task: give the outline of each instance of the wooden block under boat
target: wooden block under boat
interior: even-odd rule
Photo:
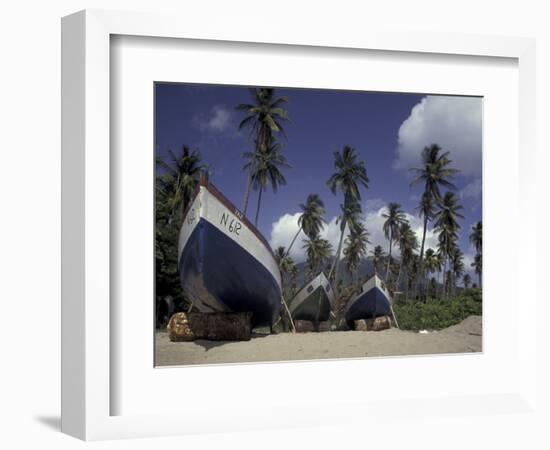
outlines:
[[[312,332],[316,331],[315,327],[313,322],[306,320],[295,320],[294,323],[296,330],[296,332],[301,333]],[[319,327],[317,331],[321,332],[330,331],[330,321],[323,321],[319,323]]]
[[[200,313],[196,312],[190,313],[180,312],[174,314],[171,318],[168,324],[168,331],[170,340],[174,342],[181,341],[192,341],[198,339],[217,340],[215,341],[228,340],[250,340],[251,336],[251,324],[252,314],[248,312],[242,313]]]
[[[391,328],[391,320],[389,316],[380,316],[373,319],[363,319],[354,321],[354,327],[356,331],[379,331]]]

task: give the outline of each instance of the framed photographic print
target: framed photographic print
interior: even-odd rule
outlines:
[[[466,96],[216,85],[156,82],[155,87],[155,309],[156,313],[155,366],[275,361],[482,351],[482,98]],[[393,332],[365,333],[369,328],[379,331],[393,327]]]
[[[383,417],[394,421],[393,403],[417,417],[427,413],[424,402],[432,402],[440,415],[494,414],[506,406],[521,414],[534,398],[535,356],[519,344],[536,340],[533,329],[524,326],[537,302],[526,269],[516,262],[535,248],[531,237],[519,248],[503,247],[502,219],[521,232],[529,215],[529,169],[533,163],[534,44],[529,39],[378,32],[327,37],[315,27],[306,35],[297,30],[267,36],[228,25],[211,32],[164,15],[87,11],[63,18],[63,413],[62,430],[83,440],[312,425]],[[183,390],[186,408],[165,394]],[[327,386],[338,383],[338,396],[327,396]],[[517,307],[521,284],[522,308]],[[399,380],[407,372],[408,384]]]

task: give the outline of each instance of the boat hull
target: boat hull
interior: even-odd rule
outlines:
[[[353,298],[348,305],[345,312],[345,318],[349,323],[355,320],[375,318],[379,316],[392,315],[391,306],[391,297],[379,279],[374,277],[363,285],[362,292]]]
[[[181,285],[186,298],[190,300],[195,308],[202,312],[252,312],[254,326],[271,326],[281,312],[281,288],[280,279],[272,267],[276,262],[271,263],[265,251],[261,251],[262,242],[254,242],[255,236],[245,231],[246,223],[203,187],[204,190],[197,200],[194,212],[189,211],[180,235],[179,269]],[[238,234],[234,233],[238,222],[240,226]],[[234,226],[229,227],[230,220],[234,220]],[[268,260],[262,262],[261,257]]]
[[[330,284],[322,272],[313,280],[301,289],[290,303],[290,311],[294,320],[307,320],[316,323],[329,320],[334,300],[334,294]]]

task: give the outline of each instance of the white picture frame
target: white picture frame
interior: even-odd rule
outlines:
[[[280,405],[264,413],[257,411],[245,421],[238,418],[247,416],[244,411],[236,411],[232,420],[224,422],[199,415],[155,414],[111,415],[113,385],[110,370],[113,358],[110,337],[113,331],[109,299],[111,291],[110,268],[111,247],[110,234],[110,186],[116,174],[111,173],[109,149],[111,144],[110,115],[111,96],[110,85],[110,40],[113,35],[167,38],[328,48],[334,51],[350,49],[401,52],[422,55],[437,54],[509,58],[517,60],[519,84],[518,112],[519,154],[518,211],[527,222],[534,216],[534,187],[530,174],[535,172],[535,44],[533,39],[426,33],[399,33],[380,30],[340,33],[330,36],[313,25],[306,30],[290,28],[283,35],[274,29],[259,30],[227,25],[212,30],[195,21],[169,15],[87,10],[65,17],[62,22],[62,380],[62,431],[85,440],[155,436],[216,431],[228,431],[329,423],[336,417],[349,421],[381,414],[391,420],[398,420],[381,402],[333,402],[319,415],[318,405]],[[429,399],[441,415],[496,414],[505,406],[518,414],[534,410],[536,394],[536,353],[525,349],[536,348],[536,328],[522,326],[530,318],[518,313],[519,370],[517,382],[510,390],[497,394]],[[536,261],[535,236],[526,234],[518,251],[518,259]],[[404,396],[400,404],[410,415],[420,414],[426,407]],[[524,307],[536,310],[536,289],[533,283],[523,293]],[[529,268],[517,266],[517,280],[529,279],[528,271],[536,271],[532,263]],[[476,403],[476,411],[466,407],[468,402]],[[276,418],[266,424],[267,417]]]

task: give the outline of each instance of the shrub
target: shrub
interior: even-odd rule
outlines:
[[[477,289],[469,289],[461,292],[459,296],[444,300],[438,299],[430,299],[424,303],[420,302],[398,305],[394,305],[394,311],[401,329],[410,330],[420,330],[424,329],[437,330],[459,323],[467,317],[473,315],[482,315],[482,297],[481,290]]]

